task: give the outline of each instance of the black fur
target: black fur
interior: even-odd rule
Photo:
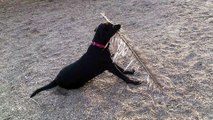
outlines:
[[[84,84],[96,76],[107,70],[117,76],[123,80],[127,83],[130,83],[136,85],[140,84],[140,82],[138,81],[133,81],[128,78],[123,74],[134,74],[134,71],[125,71],[120,67],[114,63],[112,61],[110,52],[108,48],[109,44],[107,46],[107,44],[111,37],[120,29],[121,25],[114,25],[110,23],[102,23],[96,28],[95,33],[96,31],[93,41],[99,44],[106,45],[106,48],[100,48],[96,46],[92,45],[90,45],[86,53],[78,60],[62,69],[57,76],[54,81],[53,81],[47,85],[41,88],[36,90],[30,97],[34,96],[38,93],[44,90],[50,89],[54,87],[59,86],[66,89],[76,89],[83,86]]]

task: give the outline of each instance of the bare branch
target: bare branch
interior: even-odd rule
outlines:
[[[140,64],[149,75],[151,79],[152,79],[154,84],[161,89],[162,89],[163,86],[158,82],[155,76],[151,71],[145,64],[145,63],[139,56],[131,46],[128,42],[129,40],[128,39],[130,38],[125,37],[127,36],[119,32],[118,33],[119,36],[130,50],[134,56]],[[104,13],[101,13],[101,14],[107,22],[114,23],[112,22],[108,19]]]

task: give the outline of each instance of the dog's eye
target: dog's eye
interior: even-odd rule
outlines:
[[[105,31],[108,32],[109,32],[110,28],[109,27],[105,27]]]

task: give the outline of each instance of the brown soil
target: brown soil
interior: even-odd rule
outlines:
[[[172,119],[183,120],[196,119],[213,120],[213,10],[213,0],[122,0],[57,0],[1,0],[0,3],[0,120],[7,120],[91,120],[153,120],[168,120]],[[29,99],[29,95],[36,89],[52,81],[61,68],[75,61],[85,52],[93,37],[95,27],[100,23],[105,21],[99,14],[104,11],[108,17],[112,20],[123,25],[123,27],[132,40],[131,43],[135,47],[141,58],[146,59],[148,67],[158,76],[159,80],[168,79],[174,83],[176,89],[166,89],[162,92],[149,90],[146,83],[146,76],[138,71],[132,78],[142,80],[143,84],[139,86],[128,85],[118,78],[107,72],[99,76],[82,88],[76,90],[66,91],[59,89],[54,89],[47,91],[41,93],[34,98],[36,100]]]

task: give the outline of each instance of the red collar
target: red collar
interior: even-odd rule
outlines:
[[[106,46],[101,44],[99,44],[93,41],[92,44],[94,46],[101,48],[106,48]]]

